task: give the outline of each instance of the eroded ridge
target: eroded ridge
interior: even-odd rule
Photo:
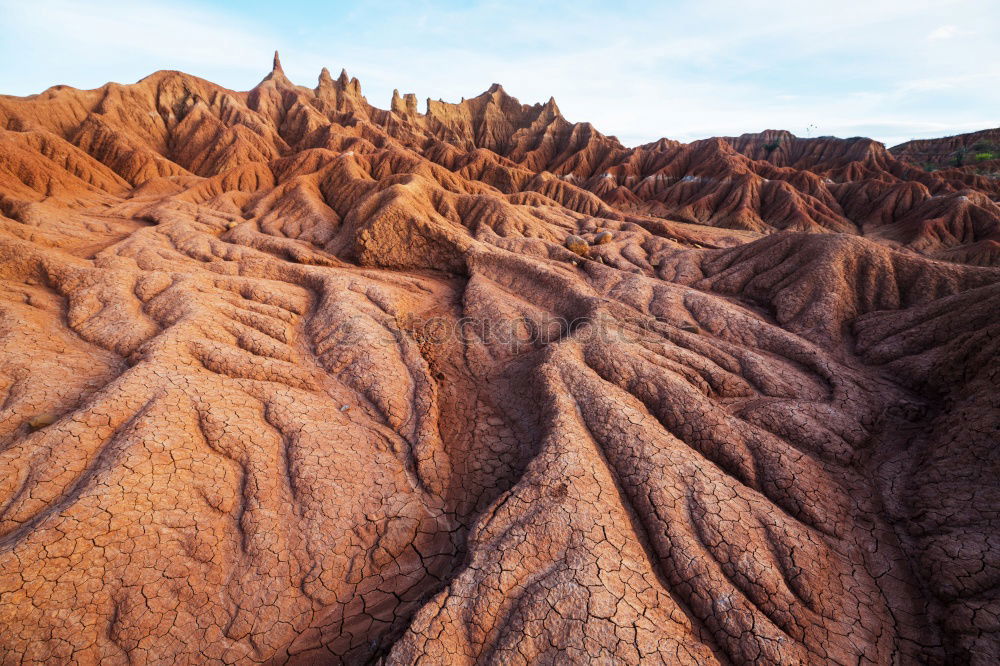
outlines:
[[[634,149],[562,117],[554,102],[522,106],[499,87],[455,105],[394,95],[389,111],[369,106],[356,80],[323,72],[315,90],[293,85],[277,62],[255,90],[240,94],[174,71],[93,91],[54,88],[34,98],[0,98],[0,617],[0,663],[693,663],[993,663],[1000,659],[997,435],[1000,431],[1000,278],[995,185],[963,172],[929,175],[865,140],[806,141],[776,132],[683,145],[666,140]]]

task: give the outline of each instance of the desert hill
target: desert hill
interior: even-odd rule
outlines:
[[[555,102],[523,105],[499,86],[456,104],[394,94],[387,110],[368,104],[357,79],[322,71],[315,89],[292,84],[275,56],[273,69],[251,92],[235,92],[182,72],[158,72],[136,83],[82,91],[59,85],[35,96],[0,99],[0,663],[774,663],[993,663],[1000,658],[1000,390],[1000,180],[960,167],[928,170],[952,145],[887,148],[869,139],[802,139],[781,131],[627,147],[588,124],[566,121]]]
[[[927,165],[932,168],[967,167],[1000,159],[1000,128],[996,128],[935,139],[912,140],[891,148],[890,152],[896,157],[914,163]]]

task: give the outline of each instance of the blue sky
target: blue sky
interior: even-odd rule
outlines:
[[[272,51],[279,49],[286,74],[295,82],[312,87],[322,66],[359,77],[368,102],[386,109],[393,89],[448,101],[474,96],[496,81],[523,102],[543,102],[553,95],[567,119],[591,122],[631,146],[664,136],[684,140],[782,127],[802,136],[871,136],[890,145],[915,137],[939,136],[1000,125],[1000,0],[838,0],[834,2],[732,0],[572,2],[287,2],[196,0],[88,0],[0,0],[4,26],[0,49],[0,93],[27,95],[58,83],[93,89],[108,81],[132,82],[158,69],[180,69],[234,89],[248,90],[269,71]]]

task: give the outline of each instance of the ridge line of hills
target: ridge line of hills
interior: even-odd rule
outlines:
[[[230,181],[244,178],[251,164],[272,165],[309,150],[365,155],[384,150],[410,153],[508,196],[535,192],[581,213],[603,210],[761,233],[781,230],[861,234],[887,244],[941,259],[990,265],[998,260],[1000,181],[988,169],[992,162],[926,171],[869,139],[802,139],[782,130],[707,139],[684,144],[666,139],[628,149],[587,123],[568,123],[552,99],[544,104],[522,105],[496,84],[479,96],[455,104],[429,100],[426,115],[416,112],[416,97],[394,95],[388,111],[371,106],[361,93],[360,83],[343,72],[335,81],[324,68],[314,89],[291,84],[276,57],[273,70],[251,92],[237,93],[183,73],[158,72],[132,85],[108,84],[90,92],[58,87],[28,98],[0,98],[0,125],[6,128],[7,164],[16,169],[18,144],[31,140],[74,161],[91,188],[118,195],[131,185],[138,192],[163,192],[192,187],[191,177]],[[928,142],[910,142],[893,149],[902,157],[928,154]],[[27,188],[19,199],[28,201],[47,194],[22,181],[10,189]],[[27,175],[58,189],[58,177],[40,174]],[[976,139],[981,145],[995,135],[986,132]],[[948,147],[962,143],[959,137],[946,139]]]

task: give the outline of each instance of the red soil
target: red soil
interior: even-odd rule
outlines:
[[[315,90],[291,84],[276,61],[274,71],[250,92],[234,92],[177,71],[86,92],[60,86],[29,98],[0,99],[0,663],[414,663],[966,663],[1000,661],[1000,211],[996,181],[961,172],[925,172],[867,139],[798,139],[784,132],[627,148],[589,125],[566,122],[554,103],[524,106],[497,87],[456,105],[395,95],[388,111],[369,106],[356,79],[323,73]]]

